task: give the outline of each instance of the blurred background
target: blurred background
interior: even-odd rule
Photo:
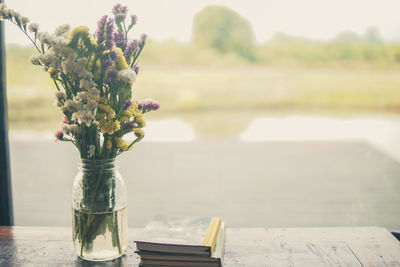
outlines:
[[[273,227],[377,225],[400,230],[400,214],[397,209],[400,198],[400,33],[399,1],[394,0],[372,1],[330,1],[306,0],[301,2],[268,0],[264,1],[214,0],[148,0],[144,1],[118,1],[139,17],[132,39],[146,33],[150,36],[139,63],[140,72],[133,90],[135,98],[153,98],[161,103],[161,111],[149,114],[145,140],[136,146],[134,151],[122,155],[119,161],[120,171],[129,187],[129,227],[142,227],[155,213],[221,216],[231,227]],[[53,133],[59,129],[62,118],[60,110],[53,105],[55,89],[47,74],[29,63],[29,56],[36,54],[24,35],[11,25],[6,24],[7,85],[13,192],[16,225],[71,225],[70,204],[72,181],[77,172],[78,154],[70,144],[55,142]],[[40,25],[41,30],[52,32],[58,25],[68,23],[72,26],[88,25],[94,33],[97,21],[103,14],[110,14],[115,1],[88,1],[12,0],[6,4]]]

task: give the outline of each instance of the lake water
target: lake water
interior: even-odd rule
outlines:
[[[271,141],[339,141],[345,140],[362,141],[366,142],[381,150],[400,162],[400,117],[391,116],[359,117],[336,118],[334,117],[318,117],[290,116],[279,118],[269,118],[267,117],[255,119],[249,128],[240,135],[241,140],[250,142]]]
[[[398,161],[400,162],[400,117],[394,116],[360,116],[339,118],[335,117],[307,116],[288,116],[284,117],[264,117],[256,118],[247,129],[236,138],[244,142],[266,142],[299,141],[359,141],[366,142]],[[196,134],[192,126],[177,118],[171,118],[169,119],[154,121],[148,121],[146,129],[146,136],[143,142],[191,142],[197,139]],[[54,132],[11,131],[10,136],[11,140],[29,141],[38,140],[54,140]],[[129,141],[135,137],[131,134],[126,136]]]
[[[229,226],[255,227],[330,226],[376,225],[400,229],[400,214],[397,207],[400,202],[399,119],[395,117],[357,117],[344,119],[324,117],[258,118],[240,135],[235,138],[224,138],[209,140],[197,138],[192,127],[178,119],[149,122],[147,129],[147,140],[136,146],[134,151],[121,155],[118,160],[121,172],[128,188],[129,227],[142,227],[155,213],[199,215],[218,215],[224,218]],[[71,210],[70,205],[72,181],[77,172],[78,154],[70,143],[54,142],[53,133],[10,132],[10,148],[15,218],[17,225],[48,225],[67,226],[71,224]]]

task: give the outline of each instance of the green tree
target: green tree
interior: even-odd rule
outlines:
[[[255,60],[254,47],[254,36],[252,28],[249,22],[234,11],[226,7],[220,6],[208,6],[195,15],[193,23],[193,42],[198,46],[204,48],[211,48],[221,53],[226,53],[233,52],[249,60]]]
[[[370,44],[380,45],[383,43],[382,38],[380,34],[379,29],[376,27],[372,26],[372,27],[367,28],[364,35],[365,37],[366,42],[367,42]]]

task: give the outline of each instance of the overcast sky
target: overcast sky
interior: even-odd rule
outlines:
[[[86,25],[94,32],[98,18],[105,14],[109,14],[114,3],[120,3],[129,7],[131,13],[137,15],[139,19],[135,34],[139,35],[144,32],[154,39],[161,40],[171,37],[184,42],[190,41],[193,16],[207,5],[224,5],[233,9],[250,22],[254,30],[257,42],[266,42],[275,32],[280,31],[288,34],[324,40],[330,39],[340,32],[345,31],[352,31],[362,34],[368,26],[377,26],[385,40],[400,40],[400,0],[300,0],[163,0],[43,0],[4,0],[8,6],[15,9],[35,22],[39,23],[42,29],[52,31],[58,25],[68,23],[73,26]],[[6,28],[6,42],[28,44],[25,37],[9,24]]]

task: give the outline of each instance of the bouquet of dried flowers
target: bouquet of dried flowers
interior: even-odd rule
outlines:
[[[5,4],[0,4],[0,19],[9,21],[17,26],[28,38],[39,53],[31,58],[32,64],[39,66],[50,75],[56,89],[56,103],[63,113],[62,130],[55,133],[57,140],[73,143],[79,151],[82,161],[83,169],[88,168],[77,182],[78,193],[73,197],[74,221],[74,241],[79,240],[79,255],[84,258],[92,252],[95,239],[111,232],[112,247],[121,255],[126,244],[121,244],[120,227],[127,227],[126,221],[121,223],[122,215],[117,210],[117,180],[112,169],[113,159],[118,155],[130,149],[145,136],[142,128],[146,126],[142,115],[147,112],[159,109],[160,105],[152,100],[136,101],[132,95],[132,87],[139,72],[138,59],[145,45],[147,36],[143,34],[140,39],[128,41],[128,34],[137,22],[137,16],[127,17],[128,8],[117,3],[112,9],[113,17],[104,16],[99,19],[96,34],[91,34],[85,25],[70,30],[69,25],[63,25],[57,28],[53,34],[39,31],[39,26],[35,23],[29,23],[28,19],[12,9],[7,8]],[[122,137],[132,132],[135,138],[129,143]]]
[[[64,118],[62,122],[62,130],[56,132],[56,139],[73,143],[78,149],[82,159],[106,159],[113,158],[125,151],[132,149],[133,145],[143,138],[144,134],[142,129],[145,125],[143,113],[159,109],[159,104],[153,100],[137,101],[132,97],[132,87],[139,72],[138,59],[145,45],[147,36],[143,34],[140,39],[128,42],[128,34],[138,20],[135,14],[127,18],[127,7],[118,4],[113,7],[112,11],[114,18],[106,16],[100,18],[96,32],[93,36],[85,25],[70,30],[69,25],[63,25],[57,28],[53,34],[39,31],[39,26],[35,23],[29,23],[29,19],[10,9],[4,4],[0,4],[0,19],[6,19],[19,27],[37,49],[38,54],[31,57],[31,63],[42,67],[43,71],[47,72],[53,81],[56,88],[56,105],[61,108]],[[123,136],[132,132],[137,136],[130,144],[124,140]]]

